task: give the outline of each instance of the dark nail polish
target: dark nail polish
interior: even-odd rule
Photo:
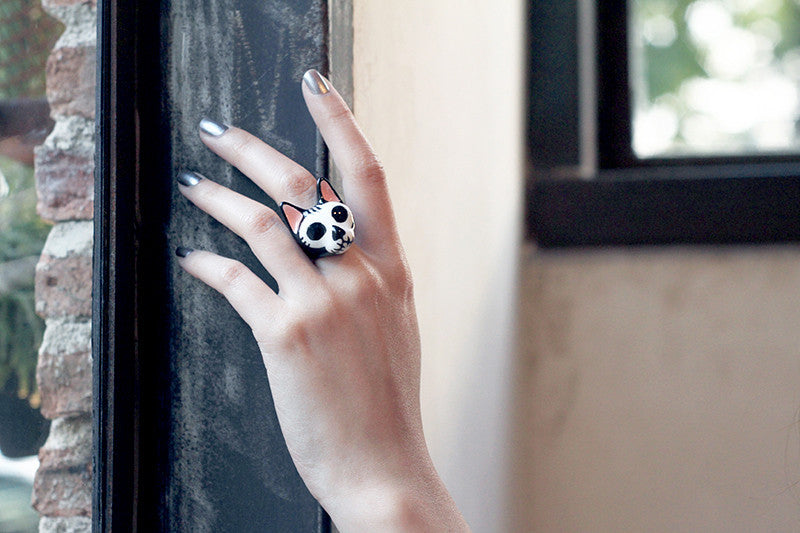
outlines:
[[[182,185],[188,187],[194,186],[200,182],[204,177],[196,172],[190,171],[184,171],[179,173],[177,177],[177,181]]]
[[[176,248],[175,252],[178,257],[184,258],[194,251],[193,249],[186,247],[180,246]]]
[[[214,137],[218,137],[222,135],[228,128],[226,125],[219,123],[207,118],[203,118],[199,124],[199,129],[203,132],[209,135]]]
[[[315,69],[311,69],[304,74],[303,79],[304,82],[311,92],[315,95],[323,95],[330,92],[330,86],[327,80]]]

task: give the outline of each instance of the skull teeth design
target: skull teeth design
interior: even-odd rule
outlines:
[[[330,251],[333,254],[340,254],[344,252],[350,245],[353,241],[353,238],[344,237],[339,243],[335,249]]]
[[[298,234],[303,245],[318,253],[339,254],[345,251],[354,240],[354,223],[352,215],[348,207],[339,202],[326,202],[317,205],[304,212],[303,220],[300,224]]]

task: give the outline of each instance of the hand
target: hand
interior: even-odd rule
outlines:
[[[468,529],[432,465],[423,435],[419,399],[420,347],[411,278],[398,235],[383,170],[340,95],[314,70],[304,75],[303,96],[342,176],[344,199],[356,219],[356,241],[344,254],[311,261],[306,257],[279,216],[268,207],[195,174],[181,175],[180,190],[189,200],[247,241],[254,253],[279,284],[278,295],[240,262],[203,251],[178,250],[180,264],[186,271],[221,292],[252,329],[263,356],[278,417],[291,457],[307,486],[341,530],[463,531]],[[243,130],[204,120],[201,124],[201,139],[209,148],[243,172],[273,198],[307,208],[316,203],[316,179],[305,169]]]

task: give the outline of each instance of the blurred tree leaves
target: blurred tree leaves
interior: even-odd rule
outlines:
[[[636,0],[640,7],[637,11],[637,24],[647,24],[648,20],[661,20],[662,24],[671,22],[674,33],[673,41],[667,46],[658,46],[658,41],[646,40],[644,61],[645,65],[647,92],[650,99],[654,100],[665,94],[676,92],[684,80],[694,76],[704,75],[704,71],[698,60],[697,51],[689,37],[687,24],[684,15],[691,0],[672,1],[650,0]]]
[[[793,152],[800,150],[800,135],[797,130],[800,119],[800,82],[800,3],[796,0],[630,0],[631,25],[632,81],[634,108],[634,147],[639,155],[658,155]]]
[[[779,61],[788,51],[800,48],[800,3],[793,0],[755,0],[751,1],[735,0],[632,0],[633,24],[643,27],[653,26],[655,20],[663,17],[671,23],[675,37],[667,43],[644,36],[644,58],[648,96],[652,101],[663,95],[675,92],[683,81],[693,76],[709,76],[702,65],[703,51],[691,37],[687,22],[687,14],[692,7],[704,2],[718,3],[732,14],[734,23],[740,27],[757,31],[759,24],[767,20],[775,22],[780,30],[780,36],[774,50],[775,58]]]
[[[33,279],[35,259],[40,254],[50,226],[38,218],[36,211],[36,192],[32,167],[4,156],[0,156],[0,392],[27,399],[33,406],[38,403],[35,376],[38,349],[44,329],[44,322],[35,313]],[[45,64],[51,48],[63,30],[63,25],[45,13],[39,0],[1,0],[0,5],[0,100],[42,98],[45,94]]]
[[[40,0],[1,0],[0,5],[0,99],[40,97],[44,95],[45,83],[45,64],[50,51],[63,30],[63,25],[43,11]]]
[[[38,347],[44,330],[44,323],[35,313],[34,303],[33,268],[29,269],[23,281],[18,274],[12,277],[13,268],[26,258],[39,256],[50,227],[36,215],[36,196],[32,168],[4,157],[0,157],[0,169],[7,185],[6,196],[0,199],[0,390],[28,399],[37,404],[35,374]]]

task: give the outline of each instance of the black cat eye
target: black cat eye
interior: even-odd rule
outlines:
[[[322,223],[316,222],[310,225],[306,231],[306,233],[309,239],[315,241],[321,239],[325,235],[326,231],[325,227]]]
[[[331,214],[332,218],[337,222],[344,222],[348,217],[348,211],[345,207],[341,206],[337,206],[332,209]]]

